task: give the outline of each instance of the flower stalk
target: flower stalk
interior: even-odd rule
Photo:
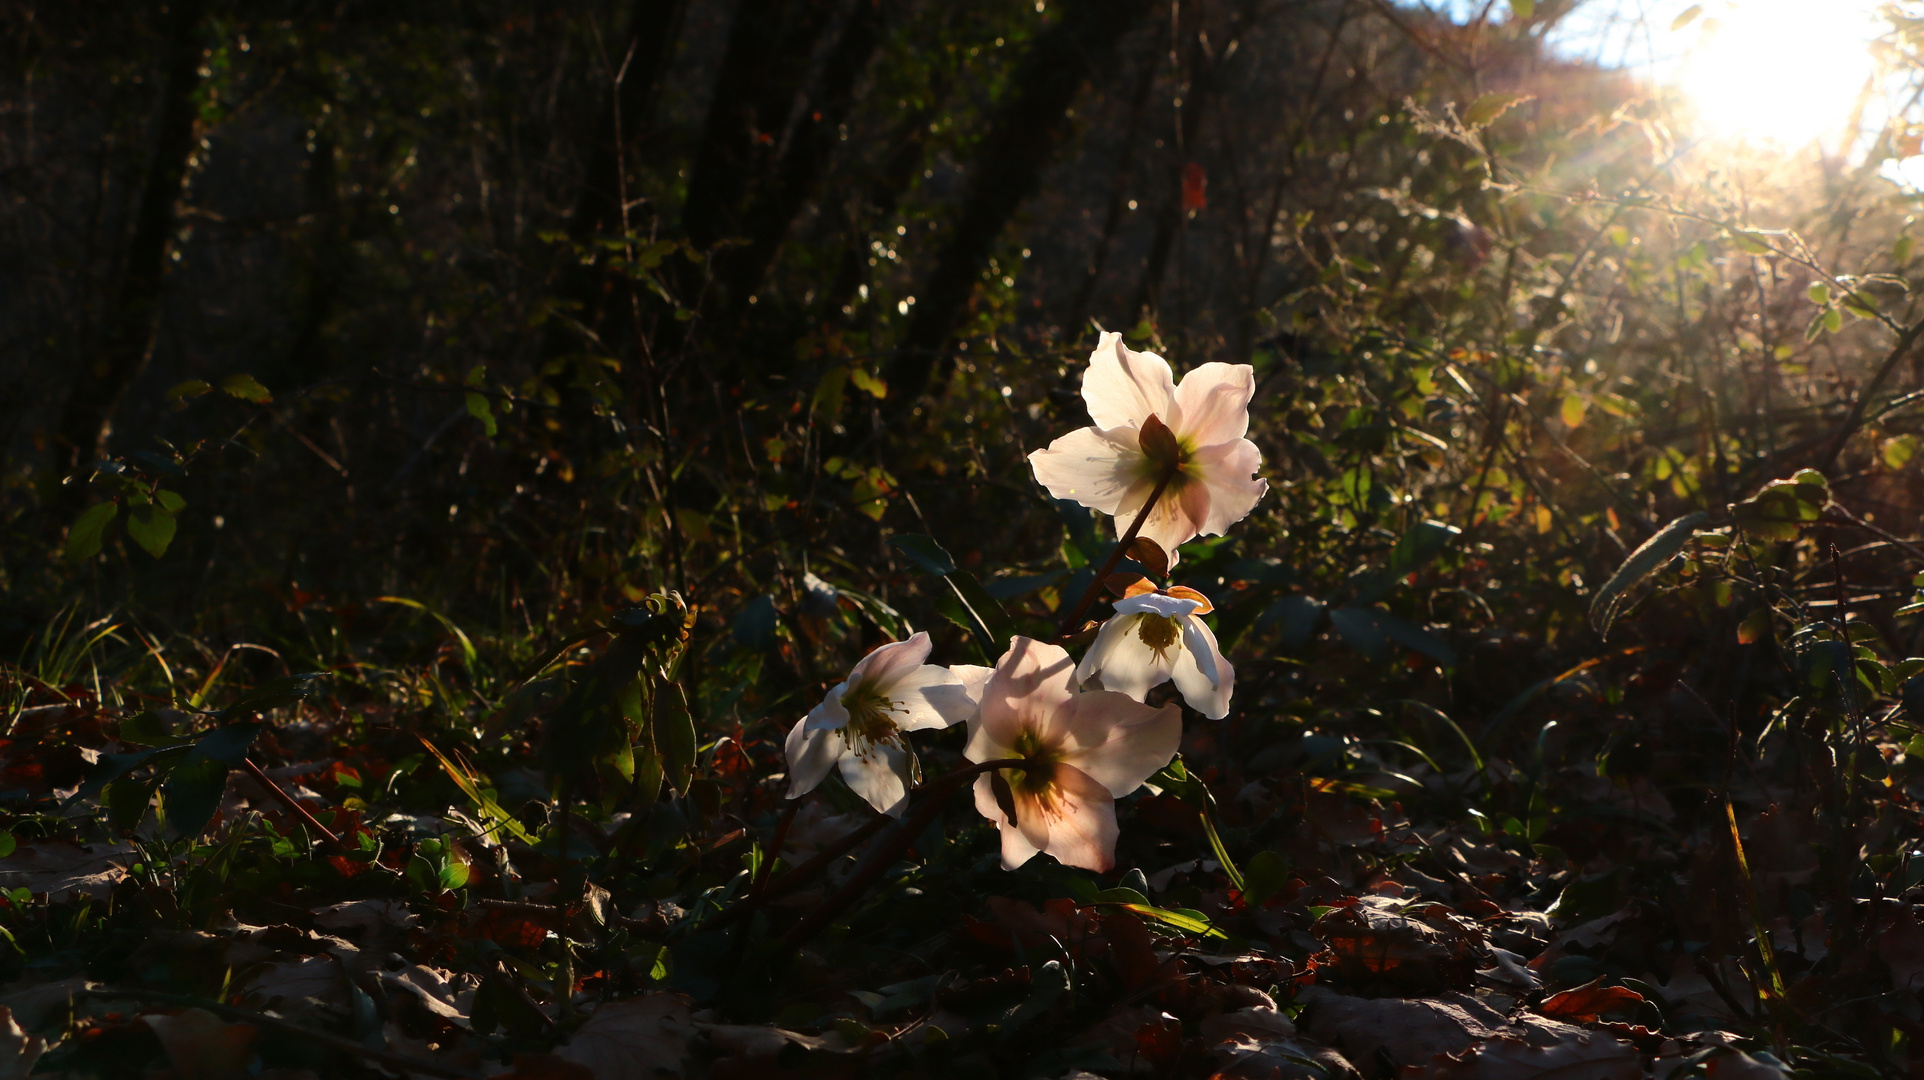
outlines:
[[[1095,574],[1087,588],[1057,627],[1056,639],[1061,640],[1072,635],[1097,598],[1108,577],[1112,574],[1133,543],[1164,493],[1179,471],[1179,463],[1172,462],[1165,466],[1160,477],[1143,506]]]

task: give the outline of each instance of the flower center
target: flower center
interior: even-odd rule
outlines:
[[[875,743],[894,741],[899,738],[898,729],[890,714],[902,709],[897,703],[868,686],[851,688],[839,701],[851,718],[843,734],[858,756],[865,756]]]
[[[1165,653],[1180,639],[1181,625],[1177,618],[1149,613],[1143,613],[1137,625],[1137,636],[1159,656]]]
[[[1025,728],[1016,737],[1011,746],[1011,756],[1022,758],[1031,763],[1029,768],[1007,769],[1006,778],[1011,788],[1021,791],[1039,800],[1046,811],[1052,802],[1054,763],[1059,756],[1057,751],[1045,745],[1032,729]]]

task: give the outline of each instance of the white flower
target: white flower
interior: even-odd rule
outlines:
[[[1026,764],[979,775],[974,786],[978,811],[999,826],[1004,868],[1013,869],[1043,851],[1065,864],[1105,873],[1113,867],[1117,833],[1113,799],[1129,794],[1174,757],[1182,737],[1181,710],[1172,704],[1155,709],[1108,690],[1076,692],[1071,657],[1059,647],[1017,635],[985,684],[964,756],[974,763],[1019,758]]]
[[[946,727],[969,720],[976,712],[982,677],[970,681],[944,667],[925,664],[930,651],[929,634],[920,631],[907,640],[879,646],[856,664],[845,681],[832,688],[822,702],[788,732],[785,747],[791,781],[787,798],[797,798],[814,789],[836,764],[850,788],[881,812],[900,817],[906,807],[908,785],[919,780],[919,765],[903,734],[908,731]]]
[[[1171,679],[1187,703],[1210,720],[1225,717],[1233,691],[1234,669],[1222,654],[1211,630],[1199,617],[1213,609],[1208,600],[1196,591],[1178,586],[1156,592],[1143,580],[1113,606],[1116,614],[1105,623],[1075,673],[1080,684],[1099,674],[1102,687],[1142,701],[1151,688]]]
[[[1261,465],[1261,451],[1245,437],[1255,382],[1251,366],[1208,362],[1189,372],[1178,387],[1167,362],[1155,353],[1137,353],[1123,346],[1120,334],[1104,332],[1083,376],[1083,396],[1094,426],[1074,431],[1029,456],[1035,477],[1055,496],[1113,516],[1119,535],[1146,503],[1165,469],[1173,464],[1177,471],[1139,533],[1159,544],[1175,566],[1178,546],[1198,535],[1218,535],[1248,514],[1268,489],[1266,480],[1252,478]],[[1173,448],[1152,433],[1150,450],[1144,450],[1142,435],[1152,416],[1173,435]]]

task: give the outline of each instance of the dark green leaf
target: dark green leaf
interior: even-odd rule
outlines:
[[[104,539],[104,532],[108,524],[113,521],[118,512],[117,504],[109,502],[95,505],[82,512],[69,531],[65,546],[65,559],[70,564],[76,564],[92,558],[99,553]]]
[[[126,526],[129,536],[152,556],[158,558],[164,555],[176,532],[177,524],[173,513],[161,506],[149,504],[135,507],[130,511]]]
[[[657,687],[652,728],[653,742],[660,756],[663,775],[678,791],[686,791],[696,763],[697,738],[686,697],[678,683],[669,682]]]

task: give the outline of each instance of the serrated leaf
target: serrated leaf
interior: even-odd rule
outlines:
[[[1598,591],[1591,606],[1591,621],[1601,637],[1607,638],[1609,629],[1628,602],[1631,590],[1662,567],[1684,547],[1699,527],[1709,521],[1709,514],[1699,511],[1675,519],[1637,548]]]
[[[118,504],[110,502],[95,505],[82,512],[70,529],[65,546],[65,559],[71,565],[90,559],[99,553],[103,542],[105,529],[118,513]]]
[[[271,403],[273,399],[270,391],[250,374],[238,373],[224,378],[220,384],[221,390],[235,398],[261,404]]]

